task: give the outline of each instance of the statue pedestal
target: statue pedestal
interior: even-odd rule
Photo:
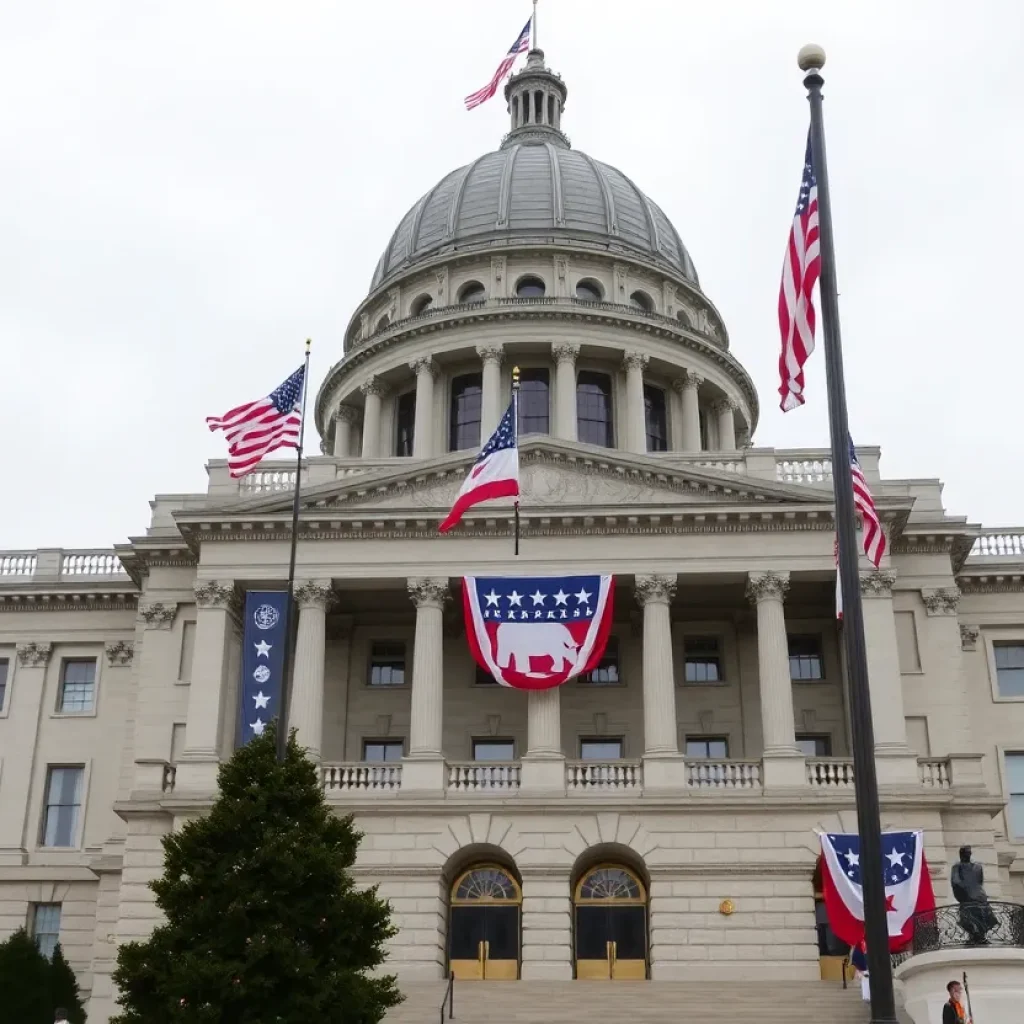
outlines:
[[[895,970],[895,980],[903,985],[905,1009],[915,1024],[942,1024],[942,1008],[948,1000],[946,985],[952,980],[960,981],[966,971],[974,1019],[980,1024],[1008,1024],[1021,1020],[1024,1003],[1024,948],[1004,947],[975,947],[958,949],[945,949],[914,955]]]

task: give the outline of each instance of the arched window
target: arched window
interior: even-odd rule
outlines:
[[[520,434],[548,434],[550,429],[549,373],[548,368],[529,368],[521,370],[520,381],[520,390],[518,404],[518,430]]]
[[[546,289],[543,281],[535,276],[527,276],[520,279],[516,286],[516,296],[522,298],[531,298],[542,297],[545,295]]]
[[[597,302],[603,300],[603,291],[599,283],[592,279],[584,279],[577,283],[575,293],[577,299],[584,301],[590,301]]]
[[[480,282],[472,281],[462,286],[458,294],[458,302],[462,304],[483,303],[486,299],[486,289]]]
[[[681,309],[677,312],[676,318],[686,326],[688,327],[692,326],[690,318],[688,314],[685,310]]]
[[[665,391],[652,385],[644,384],[645,421],[647,445],[647,451],[668,451],[666,403]]]
[[[390,318],[386,313],[377,322],[375,330],[379,332],[383,330],[390,325]]]
[[[450,419],[449,450],[456,451],[474,448],[480,446],[480,439],[482,408],[482,374],[476,373],[453,378],[450,409]]]
[[[495,866],[482,866],[474,868],[462,875],[452,889],[452,902],[464,902],[519,901],[519,887],[506,869]]]
[[[603,866],[591,870],[579,884],[576,902],[613,900],[636,901],[644,899],[644,891],[638,880],[629,870],[615,866]]]
[[[645,292],[638,290],[630,294],[629,305],[635,308],[651,313],[654,309],[654,303],[650,296]]]
[[[580,371],[577,380],[577,435],[579,441],[608,447],[613,447],[611,381],[608,375],[589,371]]]
[[[425,294],[416,298],[413,303],[410,310],[410,315],[419,315],[428,309],[432,304],[433,299],[430,295]]]
[[[401,457],[409,457],[413,455],[414,445],[415,412],[416,396],[415,390],[411,390],[399,396],[396,403],[396,416],[395,455]]]

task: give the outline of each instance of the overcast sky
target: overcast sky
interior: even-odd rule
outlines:
[[[526,0],[0,0],[0,362],[4,429],[0,548],[107,546],[145,530],[153,493],[204,491],[206,459],[223,456],[222,441],[205,429],[204,417],[266,393],[300,363],[303,338],[314,338],[313,383],[341,356],[343,332],[393,228],[413,202],[447,172],[496,147],[508,124],[501,98],[467,114],[461,98],[485,82],[531,11]],[[988,525],[1024,524],[1020,417],[1024,408],[1023,258],[1024,91],[1019,63],[1024,41],[1024,5],[1018,0],[717,0],[540,0],[540,44],[570,89],[563,125],[577,147],[629,174],[673,219],[761,397],[759,446],[825,446],[828,442],[822,349],[808,366],[808,406],[783,416],[776,405],[777,297],[781,260],[801,174],[807,109],[795,52],[808,40],[826,46],[826,115],[851,425],[857,444],[879,444],[885,476],[942,477],[948,511]]]

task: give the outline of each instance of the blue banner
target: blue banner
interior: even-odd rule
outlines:
[[[247,592],[245,600],[242,663],[241,706],[239,724],[239,744],[244,745],[254,737],[262,734],[266,726],[281,714],[282,686],[288,612],[288,592]]]

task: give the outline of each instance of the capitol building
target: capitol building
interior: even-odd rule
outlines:
[[[319,391],[310,394],[297,561],[298,636],[289,722],[320,766],[327,801],[364,832],[355,877],[391,901],[395,926],[388,967],[405,984],[461,979],[540,981],[730,979],[838,982],[843,952],[827,928],[821,901],[817,831],[856,831],[847,683],[835,614],[834,519],[829,452],[758,447],[759,398],[675,224],[626,174],[572,147],[562,128],[567,87],[536,49],[506,87],[511,126],[498,148],[441,178],[398,220]],[[146,935],[160,918],[147,884],[162,872],[161,838],[212,804],[218,767],[236,744],[241,658],[239,603],[246,590],[282,589],[287,578],[295,463],[282,458],[237,481],[213,460],[205,494],[157,494],[147,531],[104,550],[0,551],[0,938],[25,925],[46,950],[59,939],[79,978],[93,1024],[117,1012],[111,975],[119,943]],[[858,450],[890,543],[880,570],[862,559],[861,576],[883,828],[923,829],[938,902],[952,902],[947,865],[970,843],[991,897],[1024,901],[1024,532],[989,530],[944,507],[939,479],[887,479],[877,446]],[[557,689],[527,693],[498,685],[473,663],[462,620],[462,576],[613,574],[616,586],[612,634],[599,667]],[[450,535],[437,532],[468,470],[508,403],[513,366],[521,368],[522,539],[515,557],[509,503],[476,506]]]

